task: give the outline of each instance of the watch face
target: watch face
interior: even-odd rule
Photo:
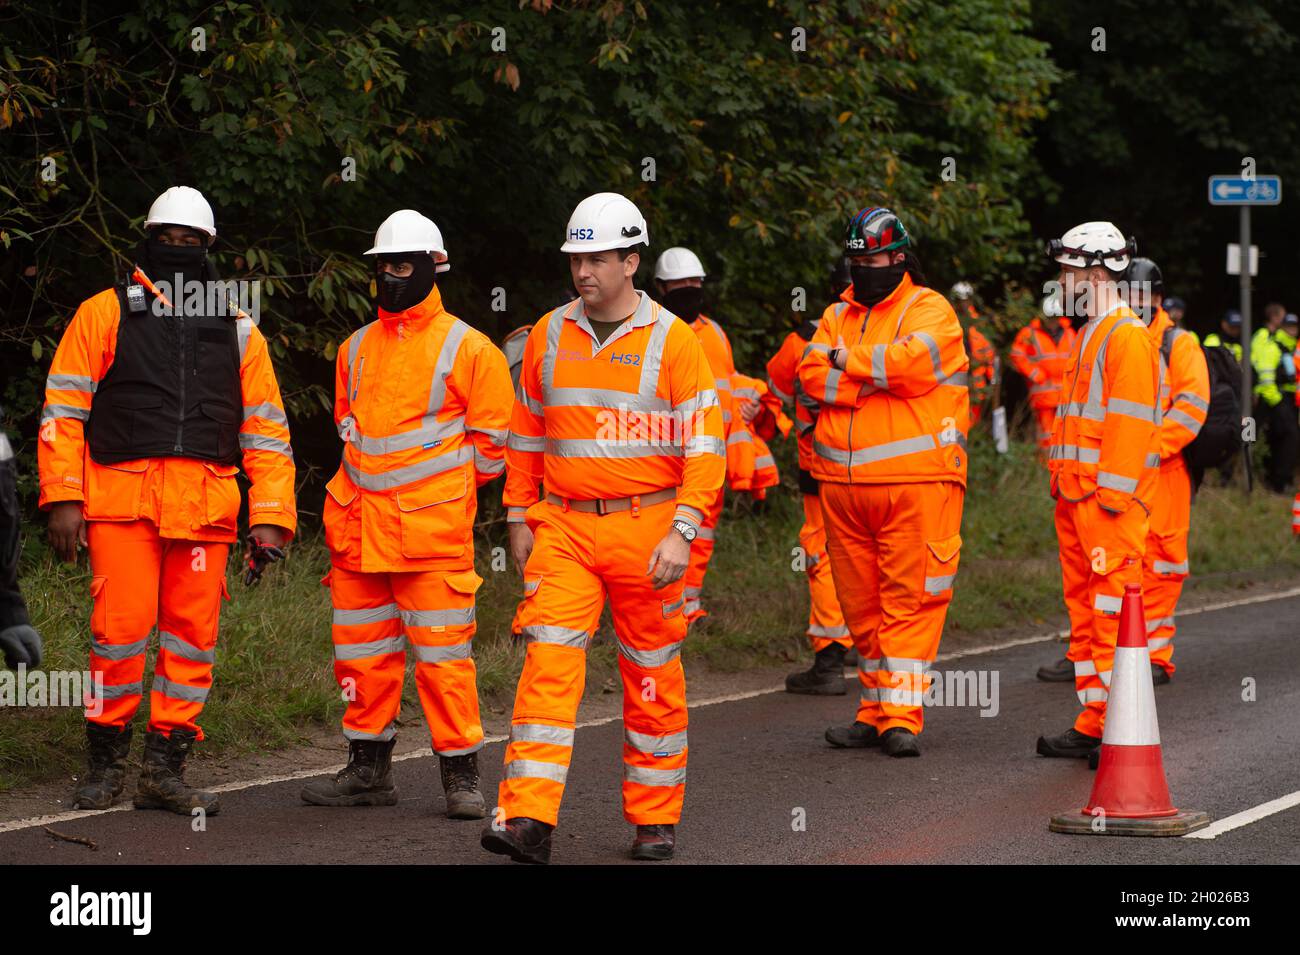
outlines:
[[[689,542],[695,539],[697,532],[693,526],[683,521],[674,521],[673,527]]]

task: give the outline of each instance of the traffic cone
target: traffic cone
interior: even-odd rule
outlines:
[[[1180,836],[1209,824],[1206,812],[1182,810],[1172,807],[1163,764],[1140,584],[1127,583],[1123,600],[1098,768],[1089,802],[1082,811],[1054,815],[1049,824],[1050,831],[1077,834]]]
[[[1292,530],[1297,539],[1300,539],[1300,493],[1297,493],[1294,499],[1292,507]]]

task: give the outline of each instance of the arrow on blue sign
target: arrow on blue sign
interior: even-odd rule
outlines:
[[[1238,175],[1209,176],[1208,184],[1209,202],[1214,205],[1276,205],[1281,203],[1282,185],[1280,176],[1257,176],[1251,179],[1245,179]]]

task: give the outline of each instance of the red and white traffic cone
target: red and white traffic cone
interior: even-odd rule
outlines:
[[[1055,815],[1048,824],[1051,831],[1082,834],[1166,836],[1182,835],[1209,824],[1208,814],[1198,811],[1180,810],[1172,806],[1163,765],[1141,590],[1139,584],[1127,583],[1123,600],[1098,768],[1089,803],[1082,811]]]
[[[1292,530],[1297,539],[1300,539],[1300,492],[1298,492],[1294,499],[1292,507]]]

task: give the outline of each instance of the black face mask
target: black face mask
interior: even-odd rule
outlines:
[[[902,262],[888,266],[877,267],[853,265],[850,269],[853,282],[853,298],[859,304],[870,307],[880,302],[896,289],[906,271],[906,262]]]
[[[206,278],[207,249],[204,245],[190,246],[164,244],[153,237],[146,239],[142,248],[141,263],[150,279],[154,281],[174,282],[176,274],[180,274],[184,282],[201,281]]]
[[[379,272],[376,277],[377,299],[380,308],[391,313],[401,312],[420,304],[431,292],[435,283],[435,264],[432,255],[414,255],[408,258],[382,256],[378,261],[393,264],[408,262],[414,267],[410,276],[398,277],[386,272]]]
[[[664,294],[662,305],[685,322],[693,322],[699,315],[701,310],[703,298],[703,289],[699,286],[682,286]]]

